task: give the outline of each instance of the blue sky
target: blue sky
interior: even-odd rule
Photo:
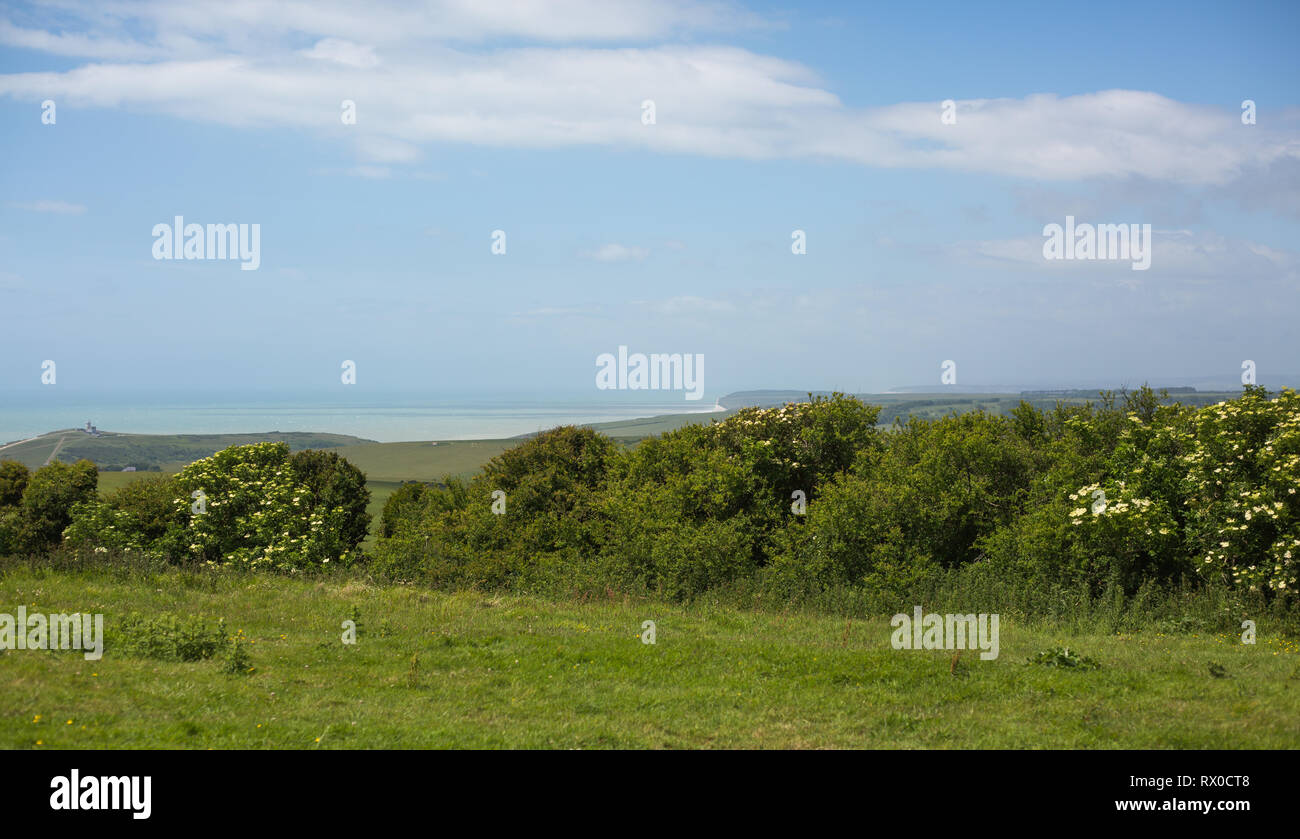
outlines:
[[[1180,383],[1188,379],[1236,380],[1242,359],[1255,360],[1263,385],[1300,374],[1295,325],[1300,314],[1300,49],[1300,7],[1293,3],[1045,5],[625,2],[447,3],[407,4],[62,3],[5,6],[0,23],[0,390],[31,399],[46,358],[58,362],[58,388],[164,395],[175,391],[337,392],[341,360],[356,360],[359,388],[372,392],[594,392],[595,356],[628,345],[634,351],[704,353],[708,394],[758,387],[870,390],[938,383],[942,360],[957,361],[960,385]],[[1046,262],[1042,228],[1069,215],[1094,223],[1151,224],[1152,268],[1134,272],[1126,262]],[[260,224],[260,268],[243,272],[236,261],[155,261],[152,228],[181,214],[188,222]],[[807,232],[807,254],[790,253],[794,229]],[[491,231],[506,231],[507,253],[491,254]],[[939,120],[944,99],[957,101],[956,125]],[[356,125],[339,120],[341,100],[356,102]],[[1256,102],[1257,124],[1241,124],[1243,99]],[[642,124],[642,100],[655,100],[656,123]],[[42,124],[42,101],[55,101],[56,123]]]

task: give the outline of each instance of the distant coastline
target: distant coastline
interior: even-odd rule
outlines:
[[[729,393],[708,404],[656,401],[593,402],[589,399],[486,399],[434,402],[373,400],[346,405],[306,405],[282,402],[259,405],[206,404],[152,405],[64,405],[59,415],[65,422],[50,423],[32,433],[10,436],[0,447],[0,460],[12,459],[34,468],[51,461],[91,460],[103,471],[171,471],[229,446],[261,442],[283,442],[292,449],[331,448],[380,470],[377,474],[404,479],[410,466],[431,477],[447,466],[456,472],[478,466],[487,458],[547,429],[562,425],[588,426],[627,445],[691,424],[704,424],[724,419],[744,407],[773,407],[831,393],[805,390],[752,390]],[[876,423],[885,428],[913,417],[928,419],[975,410],[1006,415],[1023,400],[1040,409],[1051,409],[1059,402],[1078,404],[1098,401],[1098,392],[1087,389],[988,392],[974,388],[945,391],[916,388],[887,393],[851,394],[880,408]],[[1170,390],[1168,399],[1200,407],[1240,396],[1240,390],[1203,391],[1182,387]],[[0,409],[0,429],[16,413]],[[26,421],[34,423],[46,418],[34,410]],[[259,426],[273,431],[249,432]]]
[[[143,397],[135,402],[125,399],[99,401],[91,398],[48,400],[39,395],[26,399],[20,398],[0,408],[0,446],[12,445],[58,431],[81,434],[89,422],[102,434],[169,435],[238,435],[271,433],[249,429],[271,429],[284,433],[333,433],[382,442],[494,439],[522,437],[564,424],[590,425],[682,414],[711,414],[724,410],[716,402],[696,403],[677,401],[561,397],[549,402],[536,396],[488,398],[474,396],[439,400],[380,395],[354,400],[243,400],[233,397],[155,403]]]
[[[275,434],[340,435],[358,440],[386,443],[430,441],[523,439],[559,425],[584,425],[599,429],[629,427],[671,428],[674,418],[719,418],[744,406],[769,407],[832,393],[824,390],[764,389],[732,392],[705,403],[564,397],[549,401],[542,395],[433,399],[376,396],[354,401],[244,401],[235,397],[156,404],[145,399],[46,401],[36,397],[0,408],[0,452],[56,432],[88,437],[103,435],[195,436],[202,435],[264,436]],[[890,422],[894,417],[978,408],[1000,412],[1023,399],[1047,408],[1057,400],[1090,401],[1098,399],[1098,390],[1083,388],[1027,390],[973,386],[948,387],[900,387],[889,392],[850,394],[882,407],[881,422]],[[1208,390],[1173,385],[1169,397],[1190,405],[1208,404],[1239,394],[1239,387]]]

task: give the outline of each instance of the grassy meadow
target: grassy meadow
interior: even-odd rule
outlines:
[[[685,607],[623,598],[565,602],[473,592],[445,593],[375,583],[350,575],[303,578],[215,571],[98,569],[54,571],[38,564],[12,563],[0,569],[0,602],[38,612],[102,612],[108,641],[101,661],[87,661],[75,652],[11,651],[0,654],[0,747],[11,749],[112,748],[408,748],[415,747],[642,748],[1300,748],[1300,645],[1273,635],[1262,621],[1257,645],[1242,645],[1236,636],[1157,632],[1117,633],[1087,623],[1022,622],[1004,614],[999,658],[982,662],[976,653],[892,650],[887,614],[859,621],[808,613],[737,609],[707,598]],[[226,618],[226,632],[247,639],[247,668],[227,674],[221,656],[190,662],[153,659],[130,651],[123,619],[130,613]],[[1090,671],[1026,663],[1030,656],[1061,646],[1095,659],[1100,667]],[[359,614],[358,644],[342,644],[341,622]],[[656,621],[656,644],[644,644],[637,638],[646,619]]]
[[[283,441],[294,451],[311,448],[326,449],[367,442],[352,435],[309,432],[277,432],[234,434],[137,434],[107,431],[93,437],[78,429],[65,429],[0,446],[0,460],[14,460],[34,470],[53,458],[69,464],[85,458],[109,471],[120,471],[122,467],[132,465],[143,471],[155,466],[166,472],[176,472],[189,463],[231,446],[268,441]]]
[[[368,482],[438,481],[449,475],[464,477],[477,472],[489,459],[520,443],[518,439],[499,439],[495,440],[439,441],[355,444],[331,449],[366,473]]]

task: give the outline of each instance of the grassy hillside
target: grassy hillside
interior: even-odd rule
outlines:
[[[133,481],[150,476],[157,476],[161,474],[176,474],[173,469],[166,472],[100,472],[98,476],[98,488],[102,496],[110,493]]]
[[[403,442],[387,443],[366,443],[339,447],[333,450],[361,469],[370,481],[434,481],[449,475],[465,476],[473,473],[494,456],[520,443],[518,439],[495,440]]]
[[[448,475],[466,476],[475,472],[492,457],[520,443],[525,437],[460,441],[424,441],[380,443],[348,435],[304,432],[280,432],[212,435],[145,435],[105,432],[94,438],[77,429],[66,429],[0,447],[0,460],[16,460],[34,470],[53,458],[67,463],[86,458],[108,472],[101,474],[101,485],[105,485],[105,476],[132,464],[141,471],[155,468],[163,472],[175,472],[187,464],[230,446],[269,441],[285,441],[293,451],[309,448],[334,450],[362,469],[372,481],[433,481]],[[730,413],[714,413],[671,415],[596,424],[592,427],[628,443],[692,423],[724,418]],[[112,488],[130,480],[128,473],[120,478],[106,478]]]
[[[15,564],[0,567],[0,602],[26,604],[30,612],[102,612],[109,641],[101,661],[86,661],[76,652],[10,651],[0,654],[0,749],[516,747],[583,748],[1300,748],[1300,647],[1261,628],[1257,645],[1243,646],[1236,637],[1150,631],[1120,635],[1095,626],[1025,623],[1003,616],[1000,657],[986,662],[971,654],[893,650],[886,614],[863,621],[815,615],[740,611],[702,601],[689,608],[637,601],[561,602],[466,592],[453,595],[337,577],[310,579],[203,572],[58,571]],[[225,618],[228,632],[246,637],[250,672],[226,675],[220,658],[188,662],[144,658],[127,652],[122,619],[131,612]],[[1094,658],[1101,667],[1086,671],[1027,663],[1039,651],[1060,645]],[[340,625],[356,607],[362,620],[358,644],[343,645]],[[646,619],[656,621],[656,644],[644,644],[637,638]]]
[[[231,446],[262,442],[286,442],[291,450],[335,448],[369,441],[350,435],[308,432],[277,432],[234,434],[201,434],[155,435],[102,432],[100,436],[93,437],[80,430],[68,429],[0,447],[0,459],[18,461],[34,470],[52,458],[69,463],[82,459],[90,460],[103,469],[119,470],[126,465],[142,470],[156,467],[164,471],[176,471],[184,465]]]
[[[646,437],[662,434],[692,424],[708,424],[714,421],[720,421],[734,414],[734,410],[711,412],[678,414],[591,424],[587,426],[625,443],[635,442]]]

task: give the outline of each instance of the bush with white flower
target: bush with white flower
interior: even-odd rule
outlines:
[[[1100,470],[1107,478],[1070,492],[1070,534],[1062,548],[1077,568],[1099,560],[1120,570],[1129,585],[1145,579],[1170,580],[1192,569],[1206,579],[1269,594],[1296,590],[1300,551],[1300,396],[1287,389],[1271,400],[1263,388],[1248,387],[1240,398],[1197,409],[1163,406],[1144,418],[1131,413]]]
[[[1190,448],[1180,461],[1185,469],[1187,488],[1185,500],[1188,542],[1201,574],[1252,590],[1270,592],[1296,591],[1300,566],[1300,394],[1287,388],[1271,400],[1262,388],[1248,387],[1242,398],[1207,407],[1198,412],[1190,430]]]
[[[349,561],[354,558],[342,536],[346,522],[344,509],[313,506],[312,492],[297,476],[291,464],[287,444],[268,442],[229,448],[188,465],[176,478],[181,495],[174,502],[178,511],[186,517],[185,550],[192,559],[216,564],[235,563],[255,568],[291,569]]]
[[[1122,479],[1103,485],[1095,482],[1069,494],[1071,531],[1067,536],[1069,553],[1077,557],[1076,563],[1082,567],[1093,566],[1103,569],[1104,578],[1117,580],[1126,588],[1131,589],[1150,579],[1166,581],[1190,570],[1183,553],[1181,532],[1168,499],[1160,497],[1144,497],[1140,487]],[[1100,582],[1102,574],[1093,578]]]

